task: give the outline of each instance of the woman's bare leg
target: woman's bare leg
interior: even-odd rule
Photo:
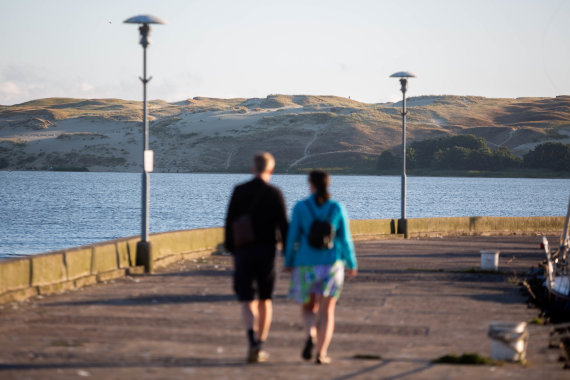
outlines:
[[[303,323],[304,321],[305,332],[307,337],[315,338],[317,333],[316,320],[316,314],[318,310],[318,302],[316,294],[311,294],[308,302],[302,305],[301,309],[302,313]]]
[[[317,354],[322,357],[326,357],[328,353],[328,348],[330,344],[334,331],[336,298],[332,297],[321,297],[319,304],[317,323]]]

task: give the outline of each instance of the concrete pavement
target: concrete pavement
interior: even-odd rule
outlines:
[[[523,378],[528,379],[561,379],[570,376],[557,361],[559,352],[548,348],[548,327],[531,325],[527,365],[509,363],[499,366],[437,365],[430,361],[446,354],[473,352],[489,357],[491,344],[486,332],[490,321],[529,321],[538,315],[538,309],[528,308],[516,282],[527,269],[542,259],[539,237],[506,236],[502,237],[464,237],[410,240],[377,240],[357,242],[360,276],[347,282],[337,308],[336,330],[330,350],[333,365],[319,366],[300,360],[300,352],[304,339],[298,306],[286,299],[288,275],[280,273],[275,300],[274,321],[266,347],[272,356],[269,363],[245,365],[246,341],[240,321],[240,312],[231,290],[231,256],[215,256],[175,263],[151,276],[131,277],[62,294],[0,306],[0,379],[98,378],[135,379],[211,379],[483,379]],[[467,269],[479,267],[482,249],[500,249],[501,274],[478,273]],[[381,359],[359,360],[356,355],[381,355]]]

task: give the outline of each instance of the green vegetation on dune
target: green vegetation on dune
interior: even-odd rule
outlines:
[[[570,171],[570,144],[564,144],[557,142],[553,143],[547,143],[538,145],[531,151],[524,155],[524,167],[534,169],[547,169],[557,171]]]
[[[45,107],[66,104],[71,104],[86,100],[87,99],[67,98],[46,98],[42,99],[38,99],[10,106],[12,108],[35,107]]]
[[[100,118],[124,121],[139,121],[142,117],[141,102],[109,98],[105,99],[86,99],[64,98],[47,98],[27,102],[6,107],[0,109],[0,119],[11,117],[26,116],[30,118],[38,117],[53,121],[63,120],[77,118]],[[149,102],[149,120],[153,120],[157,117],[162,117],[169,116],[181,112],[181,108],[161,100],[154,100]]]
[[[242,98],[226,99],[213,98],[201,97],[195,97],[186,101],[170,104],[178,107],[184,111],[197,113],[202,112],[207,112],[224,111],[231,110],[236,107],[242,104],[246,99]]]
[[[499,147],[494,152],[483,138],[478,138],[473,135],[460,135],[434,139],[412,142],[407,150],[407,159],[410,168],[427,168],[461,170],[501,170],[520,167],[521,160],[513,155],[507,147]]]
[[[409,173],[418,175],[475,176],[509,177],[524,176],[538,177],[545,176],[565,177],[570,175],[570,144],[554,143],[539,144],[522,158],[517,157],[506,147],[499,147],[494,150],[490,148],[485,140],[471,135],[455,136],[412,142],[407,150],[406,160]],[[377,170],[382,173],[396,173],[402,164],[401,158],[388,151],[384,151],[377,159]]]

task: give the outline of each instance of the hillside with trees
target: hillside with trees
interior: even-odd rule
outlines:
[[[434,171],[477,171],[481,172],[516,171],[523,169],[531,169],[570,173],[570,144],[554,143],[550,142],[538,145],[521,158],[514,155],[509,148],[502,146],[493,150],[484,139],[473,135],[460,135],[440,138],[415,141],[407,148],[406,161],[407,168],[416,173],[430,173]],[[380,173],[395,173],[401,169],[402,162],[401,157],[396,156],[390,151],[383,151],[379,157],[377,163],[377,168]]]

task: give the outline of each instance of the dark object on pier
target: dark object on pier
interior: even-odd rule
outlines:
[[[565,310],[570,314],[570,274],[568,262],[570,251],[570,236],[569,232],[570,216],[570,200],[569,200],[567,213],[563,230],[561,235],[559,247],[551,250],[547,238],[543,235],[541,246],[545,251],[546,256],[545,269],[545,286],[550,296],[552,303]]]

